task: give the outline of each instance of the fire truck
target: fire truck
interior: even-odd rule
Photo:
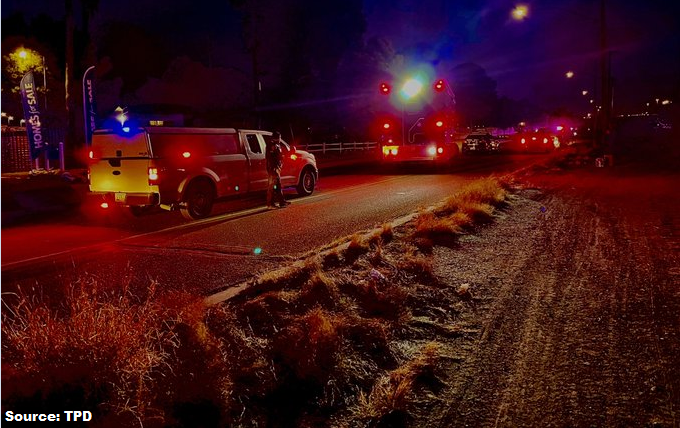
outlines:
[[[455,132],[455,98],[452,88],[446,80],[441,78],[432,78],[426,75],[415,74],[401,79],[386,80],[379,84],[375,104],[375,133],[380,144],[383,163],[423,162],[438,164],[448,164],[454,159],[460,156],[462,143]]]

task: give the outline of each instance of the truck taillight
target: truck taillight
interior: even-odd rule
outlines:
[[[158,178],[159,180],[158,169],[156,168],[148,168],[148,181],[150,185],[152,185],[157,184]]]

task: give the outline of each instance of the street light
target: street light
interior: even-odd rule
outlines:
[[[516,7],[511,10],[511,15],[514,20],[521,21],[528,17],[529,11],[528,5],[520,4],[515,6]]]
[[[46,72],[47,68],[45,63],[45,59],[44,55],[38,54],[36,51],[36,54],[40,56],[42,64],[43,78],[43,84],[45,100],[44,99],[45,106],[45,110],[47,110],[47,89]],[[31,54],[25,49],[22,47],[18,53],[19,58],[23,60],[27,60]]]

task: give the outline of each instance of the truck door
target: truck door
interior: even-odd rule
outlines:
[[[247,190],[248,171],[247,160],[245,154],[239,150],[235,134],[206,134],[206,167],[214,171],[219,178],[217,185],[217,196],[220,197],[228,195],[241,193]]]
[[[249,160],[249,185],[248,189],[251,191],[257,191],[266,190],[268,178],[266,169],[265,150],[265,141],[259,133],[244,132],[242,136]]]

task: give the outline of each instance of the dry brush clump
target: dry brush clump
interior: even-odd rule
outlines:
[[[420,392],[424,390],[438,391],[443,384],[438,373],[437,366],[439,359],[440,345],[434,342],[425,345],[417,356],[403,365],[380,376],[368,393],[360,392],[356,405],[351,410],[355,419],[371,426],[404,426],[414,412],[413,407],[421,401]]]
[[[361,234],[356,234],[352,236],[352,237],[347,247],[344,251],[344,259],[347,264],[351,264],[355,262],[361,256],[369,252],[370,248],[369,240],[364,238]]]
[[[99,293],[95,282],[77,284],[65,298],[63,307],[56,309],[49,307],[45,302],[21,296],[17,303],[3,311],[2,336],[3,402],[21,407],[50,408],[64,402],[95,410],[100,418],[109,417],[118,420],[163,421],[170,410],[165,407],[165,402],[157,400],[157,390],[164,379],[171,378],[178,363],[178,356],[185,348],[187,336],[194,336],[194,342],[203,344],[206,356],[212,352],[210,340],[200,330],[197,320],[202,317],[203,309],[201,300],[183,293],[156,296],[156,284],[152,283],[145,298],[136,298],[125,287],[118,293]]]
[[[493,207],[502,207],[507,198],[509,185],[507,180],[494,177],[488,177],[482,179],[476,180],[445,200],[439,207],[435,208],[435,212],[439,215],[445,215],[461,211],[472,211],[485,205],[489,205]]]

